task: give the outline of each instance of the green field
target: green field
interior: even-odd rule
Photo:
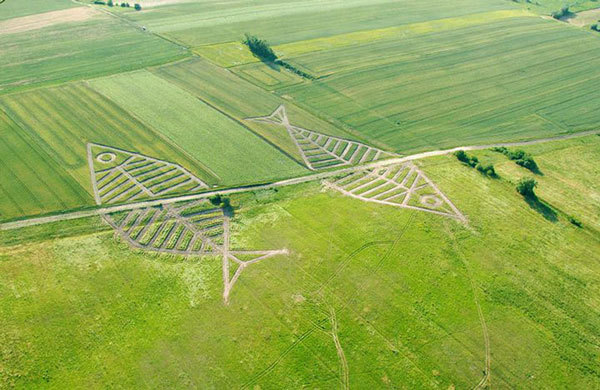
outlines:
[[[29,147],[25,146],[21,149],[16,148],[5,157],[11,159],[31,153],[39,148],[43,149],[60,168],[68,173],[84,188],[91,194],[91,183],[87,159],[86,144],[91,142],[129,150],[180,164],[208,183],[215,183],[217,179],[198,162],[184,153],[177,147],[146,126],[107,98],[82,83],[46,89],[40,89],[23,93],[4,96],[0,98],[0,105],[23,129],[31,141]],[[35,183],[24,182],[26,186],[36,187]],[[93,198],[86,197],[89,204]]]
[[[32,0],[24,1],[14,0],[12,1],[7,1],[2,4],[2,11],[0,14],[0,21],[18,17],[20,17],[59,10],[77,6],[77,4],[73,2],[61,0]]]
[[[600,136],[525,148],[533,153],[541,168],[538,193],[555,208],[556,220],[547,220],[516,193],[512,183],[528,172],[494,152],[478,152],[480,159],[496,159],[500,179],[488,179],[449,156],[423,161],[423,169],[469,218],[468,226],[437,216],[363,202],[325,191],[316,183],[235,197],[234,246],[258,248],[288,247],[292,255],[268,260],[248,268],[236,284],[230,306],[222,306],[220,263],[214,259],[196,260],[134,252],[114,239],[112,233],[88,233],[95,227],[104,230],[97,220],[81,221],[78,226],[56,225],[0,233],[0,320],[2,340],[3,386],[34,387],[108,387],[297,388],[302,387],[339,388],[342,372],[333,336],[333,322],[347,362],[349,383],[351,388],[471,388],[481,379],[485,357],[484,336],[475,301],[480,303],[490,341],[492,387],[553,388],[596,388],[600,382],[597,345],[600,326],[598,311],[598,264],[600,249],[597,169],[590,173],[589,159],[599,159]],[[566,215],[588,213],[582,229],[569,224]],[[55,232],[63,238],[43,238]],[[559,156],[570,156],[568,164]]]
[[[80,184],[76,182],[66,173],[62,167],[39,147],[33,143],[30,136],[2,112],[0,111],[0,190],[1,194],[0,209],[0,220],[8,219],[27,215],[73,208],[91,202],[91,198]]]
[[[81,0],[4,0],[0,10],[0,389],[387,389],[600,389],[600,35],[589,28],[596,10],[565,22],[548,16],[567,4],[574,13],[599,7],[595,0],[427,0],[140,0],[142,10]],[[267,41],[281,61],[263,62],[241,41],[247,32]],[[439,149],[480,145],[467,150],[467,164]],[[535,179],[535,195],[523,196],[516,189],[522,179]],[[523,168],[514,159],[520,149],[527,153],[538,167]],[[490,145],[529,140],[502,153]]]
[[[316,75],[329,75],[320,82],[279,89],[278,93],[292,96],[296,102],[355,129],[368,139],[378,141],[397,151],[408,152],[462,145],[540,137],[596,128],[600,106],[600,76],[594,64],[598,61],[600,41],[594,36],[556,22],[533,18],[513,18],[498,22],[450,31],[440,34],[428,34],[312,53],[291,59]]]
[[[300,165],[284,155],[237,122],[220,113],[192,95],[176,86],[148,72],[137,72],[93,81],[92,86],[178,145],[190,156],[210,168],[221,184],[228,185],[270,180],[285,177],[301,175],[307,171]]]
[[[487,1],[471,0],[459,0],[451,2],[440,0],[427,1],[409,0],[398,1],[390,0],[347,0],[343,2],[332,0],[295,0],[291,1],[267,0],[258,2],[219,2],[177,3],[156,8],[146,12],[128,13],[128,18],[151,29],[192,47],[198,47],[202,45],[234,41],[239,42],[245,32],[251,32],[267,39],[274,44],[280,44],[352,32],[419,22],[497,10],[512,9],[517,8],[506,1],[496,0]]]
[[[181,48],[155,36],[100,14],[85,22],[64,23],[39,29],[12,34],[0,34],[0,69],[0,92],[23,88],[38,84],[56,83],[137,69],[172,61],[185,56],[186,52]]]

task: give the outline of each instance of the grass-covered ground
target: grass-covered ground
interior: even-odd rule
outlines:
[[[520,176],[535,176],[496,152],[476,152],[480,159],[494,161],[500,179],[487,178],[449,156],[421,161],[422,168],[469,219],[468,226],[435,215],[363,202],[323,189],[318,183],[240,195],[232,200],[237,209],[233,222],[233,246],[258,249],[287,247],[292,254],[249,266],[235,285],[229,306],[222,305],[220,260],[157,256],[133,251],[113,237],[97,218],[0,233],[0,346],[0,386],[39,387],[299,388],[304,387],[338,388],[346,377],[351,388],[471,388],[482,379],[486,352],[482,324],[477,308],[479,303],[488,335],[491,358],[490,384],[496,388],[596,388],[600,382],[597,347],[600,330],[598,263],[600,250],[597,165],[600,136],[588,138],[527,147],[540,166],[538,196],[553,207],[554,219],[532,207],[513,189]],[[584,224],[580,229],[569,222],[568,215],[578,215]]]

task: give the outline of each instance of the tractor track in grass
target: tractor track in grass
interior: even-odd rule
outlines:
[[[83,218],[121,211],[132,210],[185,201],[203,199],[217,194],[226,195],[251,191],[268,189],[304,183],[328,178],[361,170],[382,167],[430,157],[446,155],[459,150],[467,151],[488,149],[494,147],[511,147],[524,146],[582,137],[596,134],[600,134],[600,129],[582,132],[525,141],[455,147],[450,149],[445,149],[419,153],[402,157],[389,159],[351,167],[287,179],[270,183],[235,187],[189,195],[161,198],[148,201],[130,203],[108,207],[76,211],[41,217],[34,217],[15,221],[0,223],[0,230],[9,230],[49,223]]]

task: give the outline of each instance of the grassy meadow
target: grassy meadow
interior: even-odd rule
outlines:
[[[262,388],[339,387],[346,377],[351,388],[471,388],[481,380],[486,352],[482,324],[476,305],[480,305],[490,345],[492,387],[502,388],[596,388],[600,382],[597,345],[600,326],[598,308],[598,255],[600,249],[597,171],[589,171],[589,159],[598,159],[599,137],[526,147],[540,165],[538,196],[551,204],[557,218],[549,219],[526,203],[514,188],[514,182],[529,173],[497,153],[483,151],[475,153],[482,159],[494,159],[500,178],[491,180],[447,155],[418,163],[469,219],[468,226],[436,215],[362,202],[324,189],[317,183],[238,195],[234,199],[233,248],[288,248],[291,254],[249,266],[235,285],[229,306],[222,305],[220,260],[151,255],[131,250],[113,237],[97,219],[81,220],[76,224],[25,228],[19,236],[10,231],[0,233],[0,324],[2,328],[2,386],[55,388],[76,387]],[[580,229],[570,223],[566,216],[586,211],[590,217]],[[336,338],[347,363],[346,372],[336,350]],[[568,166],[562,156],[571,156]]]

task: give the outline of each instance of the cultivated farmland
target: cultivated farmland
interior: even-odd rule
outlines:
[[[238,184],[303,174],[304,170],[302,166],[278,151],[248,130],[241,124],[225,116],[187,92],[148,72],[142,72],[94,81],[92,86],[154,128],[180,147],[191,156],[210,168],[223,184]]]
[[[9,372],[24,372],[18,383],[34,385],[48,378],[57,386],[74,387],[93,380],[99,383],[149,383],[157,387],[178,387],[192,382],[217,387],[295,387],[299,383],[310,383],[325,388],[338,388],[342,364],[336,348],[336,338],[346,361],[350,386],[375,388],[395,385],[421,388],[473,387],[481,378],[487,352],[491,353],[491,380],[500,387],[519,382],[530,388],[594,387],[598,380],[593,343],[579,343],[580,339],[597,340],[598,316],[590,315],[598,300],[597,281],[599,244],[594,229],[574,227],[562,213],[592,206],[598,185],[591,186],[584,198],[571,199],[586,182],[571,176],[571,167],[583,172],[591,155],[597,156],[599,136],[528,148],[544,168],[540,195],[557,209],[557,221],[552,222],[522,200],[510,183],[525,171],[496,153],[501,180],[482,177],[476,170],[460,165],[452,156],[433,159],[420,167],[469,219],[469,228],[446,217],[357,200],[313,184],[242,195],[233,200],[238,209],[232,221],[232,248],[287,248],[291,253],[247,267],[231,292],[229,306],[222,305],[221,259],[188,260],[133,250],[106,232],[75,236],[25,245],[17,254],[6,246],[0,251],[3,345],[22,359],[5,359]],[[569,167],[554,169],[543,164],[555,151],[572,156]],[[47,224],[44,229],[25,228],[24,236],[40,237],[53,230]],[[57,365],[42,357],[47,356],[72,356]],[[3,242],[15,242],[10,231],[1,233]],[[29,318],[43,315],[48,322],[27,323]],[[546,198],[549,193],[566,194],[561,200]],[[98,358],[102,363],[102,375],[97,375]],[[222,369],[237,375],[214,374]],[[588,215],[597,221],[600,211]],[[484,314],[483,320],[478,316],[477,304]],[[126,339],[131,347],[116,344]],[[67,288],[71,299],[63,299]],[[91,223],[80,225],[85,232]]]
[[[566,4],[557,1],[459,0],[139,0],[142,4],[85,0],[0,0],[0,388],[337,389],[600,389],[600,107],[600,35],[592,29],[595,1],[569,2],[571,12],[590,11],[557,19],[549,15]]]

